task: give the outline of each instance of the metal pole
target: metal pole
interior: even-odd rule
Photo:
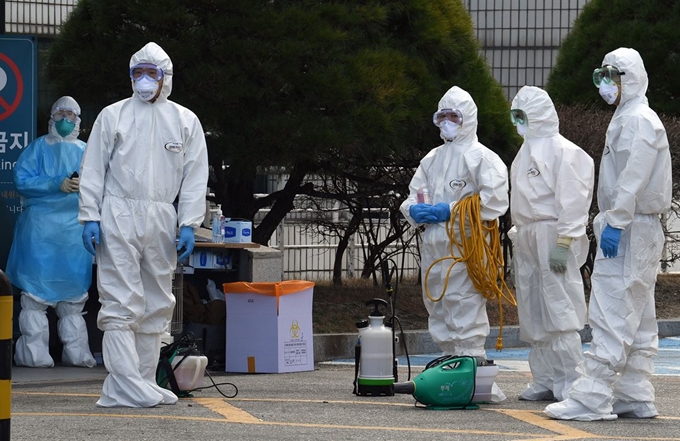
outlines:
[[[6,28],[6,14],[5,9],[6,5],[5,4],[5,0],[0,0],[0,34],[5,34]]]
[[[11,384],[12,350],[13,310],[13,300],[11,284],[1,269],[0,272],[0,440],[6,441],[10,441],[11,401]]]

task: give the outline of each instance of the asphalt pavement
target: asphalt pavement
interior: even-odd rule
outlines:
[[[656,404],[661,416],[651,420],[623,419],[607,422],[571,422],[551,420],[542,413],[547,402],[530,402],[517,400],[530,378],[527,360],[528,348],[507,346],[503,351],[488,350],[488,354],[501,368],[495,380],[509,398],[498,404],[482,404],[478,410],[433,410],[416,407],[412,396],[362,397],[353,395],[354,365],[350,355],[319,361],[311,371],[280,374],[236,374],[212,371],[204,379],[205,389],[193,392],[193,397],[182,398],[177,404],[146,409],[98,408],[95,404],[107,371],[101,366],[89,369],[59,366],[49,369],[13,368],[11,441],[48,439],[59,441],[94,440],[244,440],[315,440],[409,441],[442,438],[449,440],[680,440],[680,336],[667,336],[660,341],[659,355],[655,359],[656,370],[652,381],[656,389]],[[416,345],[410,350],[410,372],[404,356],[400,356],[399,381],[405,381],[421,372],[425,364],[440,354],[424,351]],[[324,338],[315,336],[315,351]],[[212,381],[218,384],[219,390],[211,385]]]

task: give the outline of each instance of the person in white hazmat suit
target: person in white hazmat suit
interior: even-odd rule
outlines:
[[[524,141],[511,166],[511,218],[514,226],[509,233],[513,243],[516,295],[519,317],[520,339],[531,344],[529,359],[532,381],[519,396],[519,400],[563,400],[579,375],[576,369],[582,355],[581,337],[578,331],[586,325],[586,304],[580,268],[585,262],[589,246],[586,230],[594,185],[594,163],[592,158],[578,146],[560,135],[558,115],[548,94],[538,87],[523,86],[512,100],[511,119]]]
[[[104,407],[150,407],[160,404],[175,404],[178,397],[156,384],[156,370],[159,359],[162,333],[169,329],[175,303],[172,293],[172,276],[178,259],[177,250],[185,249],[179,260],[189,255],[194,247],[194,230],[203,222],[208,174],[207,147],[202,127],[195,113],[167,99],[172,89],[173,64],[161,47],[151,41],[131,57],[130,68],[133,96],[102,109],[94,124],[82,164],[79,220],[84,223],[83,244],[97,257],[98,285],[101,307],[98,317],[98,326],[103,332],[103,359],[108,372],[97,405]],[[177,246],[175,238],[178,225],[180,230]],[[178,209],[172,204],[178,196]]]
[[[63,346],[61,362],[66,365],[91,368],[97,364],[89,349],[87,328],[83,313],[92,279],[92,257],[81,245],[82,226],[78,221],[78,202],[79,178],[72,175],[79,169],[86,144],[78,138],[80,127],[80,107],[73,97],[63,96],[53,104],[47,134],[35,140],[23,151],[14,168],[15,185],[23,200],[23,211],[16,222],[14,239],[7,263],[7,276],[13,284],[21,289],[21,309],[18,320],[21,334],[16,343],[14,359],[18,366],[37,367],[54,367],[54,362],[49,352],[49,325],[46,313],[48,307],[54,307],[58,318],[57,331]]]
[[[483,220],[495,220],[506,212],[509,204],[507,167],[498,155],[479,142],[477,136],[477,107],[469,93],[454,85],[440,100],[433,118],[434,124],[439,128],[444,144],[430,151],[421,161],[409,185],[409,197],[402,204],[400,208],[407,221],[415,227],[424,227],[423,238],[420,248],[422,276],[424,281],[426,272],[435,260],[450,255],[449,242],[446,225],[452,207],[459,201],[474,194],[479,194],[481,199],[481,216]],[[485,342],[490,330],[486,307],[486,298],[476,290],[468,274],[466,265],[460,261],[453,268],[445,287],[448,265],[436,264],[429,273],[428,289],[437,295],[445,289],[445,293],[440,302],[432,302],[423,288],[424,303],[429,314],[428,328],[433,339],[446,354],[462,356],[486,357]],[[492,389],[492,402],[499,402],[507,398],[494,382]],[[428,189],[432,200],[431,204],[418,202],[418,191]]]
[[[546,406],[545,413],[552,418],[584,421],[617,419],[617,417],[652,418],[659,414],[655,406],[654,388],[650,381],[654,369],[653,358],[658,349],[658,333],[654,295],[656,278],[664,241],[660,215],[670,208],[672,186],[670,153],[665,128],[655,112],[649,107],[646,95],[648,78],[641,56],[634,49],[620,48],[604,56],[601,68],[595,70],[593,78],[604,100],[617,107],[608,128],[600,166],[598,189],[599,212],[592,225],[599,245],[591,279],[592,287],[589,308],[589,322],[592,329],[592,342],[582,361],[582,377],[575,382],[566,400]]]

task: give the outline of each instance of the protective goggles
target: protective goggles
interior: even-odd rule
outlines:
[[[599,88],[600,84],[603,82],[606,84],[621,84],[621,75],[625,75],[625,72],[622,72],[617,68],[613,66],[607,65],[600,68],[595,69],[592,77],[594,85]]]
[[[73,111],[69,109],[57,109],[51,116],[52,120],[56,122],[60,121],[64,119],[68,119],[73,122],[75,122],[77,118],[78,115]]]
[[[511,120],[513,125],[517,126],[518,124],[521,125],[528,125],[528,120],[526,114],[523,110],[517,109],[512,109],[510,112]]]
[[[160,81],[163,77],[163,70],[153,64],[149,63],[140,63],[130,68],[130,78],[135,81],[141,79],[145,75],[149,78],[153,80]]]
[[[463,117],[461,112],[456,109],[441,109],[433,114],[433,122],[435,126],[439,127],[442,121],[446,119],[455,123],[462,126],[463,121]]]

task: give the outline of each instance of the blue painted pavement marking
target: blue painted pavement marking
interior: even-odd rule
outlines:
[[[654,375],[659,375],[680,376],[680,337],[668,337],[659,340],[659,348],[657,356],[654,359],[655,370]],[[498,365],[500,370],[526,372],[530,372],[528,362],[529,348],[509,348],[501,351],[487,350],[487,357],[492,360]],[[412,368],[424,368],[429,362],[443,355],[442,354],[423,354],[410,356],[410,363]],[[339,359],[327,363],[334,364],[354,364],[354,359]],[[400,356],[398,359],[398,365],[403,367],[407,366],[407,360],[405,356]],[[589,349],[590,344],[586,342],[583,346],[583,352]]]

